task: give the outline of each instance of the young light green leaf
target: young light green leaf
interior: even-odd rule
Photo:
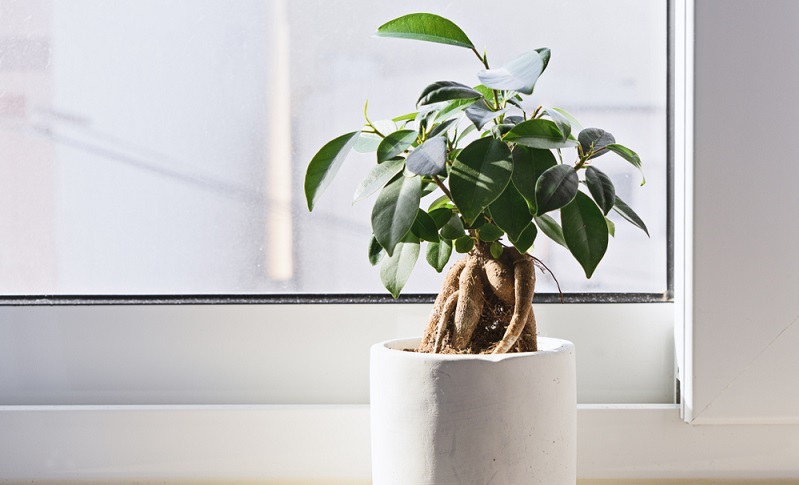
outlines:
[[[401,154],[417,140],[417,134],[416,130],[400,130],[386,136],[380,143],[377,149],[377,159],[379,163],[393,158]]]
[[[418,112],[414,112],[396,117],[391,120],[392,121],[396,123],[414,120],[418,114]]]
[[[502,254],[504,250],[504,246],[500,243],[498,241],[494,241],[490,246],[489,250],[491,255],[496,259],[498,259]]]
[[[472,88],[463,84],[452,81],[439,81],[427,86],[421,94],[416,105],[426,105],[439,102],[448,101],[456,99],[476,99],[482,97],[480,93]]]
[[[427,262],[439,273],[444,269],[450,258],[453,250],[453,245],[451,241],[444,239],[442,239],[437,242],[431,242],[427,244],[426,258]]]
[[[530,148],[518,145],[513,148],[513,161],[514,165],[512,179],[514,185],[527,202],[530,214],[535,214],[537,211],[535,192],[536,183],[541,174],[548,169],[557,165],[557,161],[550,150]]]
[[[535,84],[545,67],[544,60],[541,54],[536,49],[525,53],[512,60],[500,68],[483,70],[477,74],[482,84],[489,88],[497,90],[516,91],[526,94],[532,94]]]
[[[616,195],[614,209],[618,213],[626,220],[635,226],[643,230],[647,235],[649,237],[648,229],[642,219],[622,200]]]
[[[442,238],[450,240],[455,240],[465,235],[465,229],[461,219],[456,213],[452,213],[448,221],[443,226],[440,231],[440,234]]]
[[[405,238],[396,245],[392,255],[384,259],[380,269],[380,277],[383,284],[387,290],[391,293],[394,298],[398,297],[410,276],[420,253],[420,242],[415,236],[409,233]]]
[[[552,210],[558,209],[570,203],[578,193],[579,181],[577,174],[574,168],[571,165],[561,164],[548,169],[537,179],[535,193],[536,191],[537,214],[543,214]]]
[[[483,126],[492,120],[498,117],[507,111],[508,108],[497,111],[495,111],[487,105],[485,99],[480,99],[465,109],[465,113],[468,119],[475,125],[477,129],[482,130]]]
[[[560,108],[548,108],[547,111],[551,113],[553,111],[558,113],[568,121],[571,127],[572,133],[578,133],[583,130],[581,123],[572,115],[567,111]]]
[[[604,216],[599,208],[590,197],[579,191],[573,201],[561,209],[561,221],[564,239],[569,250],[584,270],[587,278],[590,278],[606,251],[608,243],[608,228]]]
[[[543,214],[534,218],[536,224],[546,236],[558,244],[568,249],[564,238],[562,229],[558,223],[553,218],[547,214]]]
[[[349,152],[361,133],[357,131],[341,136],[327,143],[318,151],[309,164],[305,175],[304,188],[308,207],[311,212],[316,202],[335,176]]]
[[[490,204],[488,209],[491,216],[496,225],[507,233],[511,241],[518,239],[526,227],[530,224],[532,217],[528,207],[528,204],[516,188],[513,183],[509,183],[505,189],[495,201]]]
[[[474,45],[460,28],[451,21],[437,15],[426,13],[414,13],[397,18],[386,23],[379,27],[376,36],[402,38],[452,45],[465,48],[474,49]]]
[[[411,232],[420,239],[429,242],[435,242],[439,241],[438,230],[434,221],[428,213],[421,209],[418,209],[416,217],[411,228]]]
[[[594,166],[589,166],[586,170],[586,183],[591,194],[597,204],[602,210],[603,214],[606,216],[613,207],[615,203],[615,188],[610,178]]]
[[[520,252],[525,253],[531,249],[537,236],[538,231],[535,224],[531,222],[526,226],[517,239],[509,238],[511,242]],[[545,215],[544,217],[550,217]]]
[[[443,208],[451,209],[454,208],[454,204],[451,201],[449,197],[445,194],[440,196],[431,203],[428,208],[428,212],[431,213],[436,209]]]
[[[409,154],[406,160],[406,166],[412,173],[429,176],[442,174],[445,170],[447,156],[446,149],[446,139],[442,135],[428,139]]]
[[[371,133],[365,132],[361,132],[361,133],[354,145],[353,148],[356,152],[361,153],[372,153],[376,151],[383,139],[378,135]]]
[[[372,168],[367,176],[361,183],[356,190],[353,199],[353,203],[357,202],[371,195],[382,188],[394,177],[403,170],[405,163],[405,159],[394,159],[376,165]]]
[[[635,152],[628,148],[624,146],[617,144],[613,143],[606,146],[605,148],[616,153],[629,162],[637,168],[638,168],[642,175],[642,181],[640,185],[645,185],[645,179],[641,161],[639,157]]]
[[[464,254],[469,252],[474,246],[474,241],[471,237],[464,235],[454,241],[454,245],[455,249],[458,253]]]
[[[372,211],[371,222],[374,235],[377,240],[391,257],[395,247],[409,231],[416,217],[421,195],[421,178],[416,176],[412,177],[406,177],[400,174],[385,186],[378,196]]]
[[[587,128],[578,133],[578,140],[582,149],[584,154],[588,154],[592,150],[595,152],[589,159],[595,158],[608,152],[602,149],[611,144],[615,143],[615,139],[612,134],[602,129],[596,128]]]
[[[564,140],[568,139],[571,133],[572,129],[571,121],[558,111],[554,109],[549,108],[545,110],[544,109],[544,113],[549,116],[556,125],[561,132]]]
[[[504,231],[495,225],[488,223],[481,226],[477,231],[478,237],[481,241],[488,242],[492,242],[497,240],[504,235]]]
[[[373,235],[369,244],[368,253],[368,257],[369,261],[372,266],[376,266],[382,259],[386,255],[385,250],[381,247]]]
[[[462,150],[452,166],[449,184],[453,199],[467,223],[473,222],[482,211],[500,195],[510,180],[512,173],[511,153],[506,144],[491,137],[474,140]]]
[[[606,223],[608,227],[608,232],[611,237],[615,237],[615,223],[611,220],[609,218],[605,217]]]
[[[570,139],[566,139],[556,124],[552,121],[538,118],[522,122],[518,124],[509,132],[505,136],[503,140],[507,142],[534,148],[545,149],[561,148],[575,146],[577,143]]]

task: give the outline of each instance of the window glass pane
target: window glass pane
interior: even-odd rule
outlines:
[[[481,2],[273,0],[116,0],[0,0],[0,294],[18,294],[383,293],[378,274],[366,259],[372,198],[351,206],[352,193],[373,162],[371,156],[353,153],[313,214],[307,214],[302,188],[306,163],[326,141],[362,126],[362,104],[368,98],[372,120],[411,111],[422,87],[442,78],[475,85],[479,63],[471,52],[456,47],[370,37],[380,23],[408,12],[431,11],[454,20],[497,66],[528,49],[545,46],[552,48],[552,60],[531,102],[566,108],[586,125],[608,128],[620,142],[638,151],[646,166],[647,184],[640,189],[638,172],[619,158],[603,157],[602,170],[623,178],[616,191],[646,220],[652,238],[617,218],[617,234],[592,280],[587,280],[566,250],[540,237],[535,254],[554,270],[565,292],[660,292],[666,288],[666,1],[621,0],[549,2],[513,1],[489,11]],[[421,258],[405,292],[436,292],[441,278]],[[551,278],[540,277],[538,291],[555,291]]]

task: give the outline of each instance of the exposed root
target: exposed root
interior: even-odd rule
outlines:
[[[429,318],[428,323],[418,350],[421,352],[430,352],[432,348],[433,343],[437,330],[440,316],[449,297],[458,290],[460,275],[466,263],[466,258],[457,261],[451,268],[447,274],[442,285],[442,288],[435,302]]]
[[[493,259],[488,259],[483,265],[483,269],[485,273],[487,284],[500,301],[509,306],[513,306],[515,301],[514,288],[514,283],[512,275],[500,261]]]
[[[433,353],[440,353],[442,349],[444,338],[447,332],[447,325],[451,318],[455,310],[458,299],[459,291],[454,291],[447,299],[438,321],[434,344],[433,347]]]
[[[492,353],[506,353],[512,349],[521,335],[523,330],[527,324],[532,310],[532,300],[534,292],[535,276],[535,269],[531,258],[527,257],[521,257],[514,262],[514,291],[515,299],[514,312],[510,322],[502,339],[494,349]]]
[[[480,260],[473,252],[467,258],[466,264],[460,276],[459,291],[454,323],[454,335],[451,343],[455,349],[465,349],[468,345],[480,319],[484,305],[482,266]]]

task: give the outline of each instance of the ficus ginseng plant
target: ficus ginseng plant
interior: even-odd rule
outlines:
[[[404,38],[451,45],[473,51],[484,67],[476,74],[481,84],[473,87],[455,81],[437,81],[422,89],[415,111],[382,123],[371,123],[364,107],[365,124],[361,130],[339,136],[322,147],[309,163],[304,183],[308,207],[312,210],[352,149],[376,152],[376,163],[354,193],[356,202],[379,191],[370,217],[373,235],[367,254],[372,265],[380,264],[380,280],[396,299],[418,260],[422,242],[426,242],[426,261],[439,273],[446,267],[453,250],[467,255],[451,267],[435,302],[418,351],[425,352],[470,353],[498,353],[536,350],[536,323],[532,307],[536,267],[547,268],[530,253],[539,231],[570,251],[590,279],[605,252],[615,226],[606,216],[612,211],[649,234],[642,219],[616,195],[611,178],[596,167],[598,157],[612,152],[641,170],[641,161],[635,152],[615,142],[612,134],[599,128],[584,128],[563,109],[539,106],[533,110],[524,109],[523,95],[530,95],[550,60],[550,49],[540,48],[523,53],[500,68],[490,68],[486,53],[480,54],[466,34],[453,22],[431,13],[415,13],[392,20],[379,27],[376,36]],[[424,209],[419,206],[423,198],[438,191],[442,194]],[[574,159],[565,160],[572,148]],[[552,216],[559,212],[560,223]]]

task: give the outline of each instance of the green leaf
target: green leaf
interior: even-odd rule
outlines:
[[[371,133],[365,132],[361,132],[361,133],[354,145],[353,148],[356,152],[361,153],[372,153],[376,151],[383,139],[378,135]]]
[[[496,259],[500,257],[504,250],[504,246],[500,243],[495,241],[490,246],[489,250],[492,256]]]
[[[455,240],[465,235],[465,229],[462,221],[460,217],[456,214],[452,213],[448,221],[444,225],[441,229],[440,234],[442,238],[450,240]]]
[[[440,274],[450,259],[453,249],[453,245],[451,241],[444,239],[437,242],[431,242],[427,244],[426,261]]]
[[[416,176],[412,177],[406,177],[402,175],[398,175],[382,190],[378,196],[372,211],[371,221],[374,235],[378,242],[387,252],[389,256],[393,255],[394,248],[409,231],[416,217],[421,195],[421,178]]]
[[[435,242],[439,241],[438,230],[434,221],[428,213],[421,209],[418,209],[416,217],[411,227],[411,232],[422,240],[431,242]]]
[[[450,209],[454,208],[454,205],[446,194],[444,194],[437,198],[430,204],[428,208],[428,212],[431,212],[436,209],[441,208],[445,208]]]
[[[406,159],[406,167],[415,174],[432,176],[433,175],[439,175],[445,172],[446,161],[447,157],[446,148],[446,139],[442,136],[438,136],[427,140],[411,152]]]
[[[386,254],[384,249],[378,243],[374,236],[372,236],[369,246],[368,253],[368,258],[371,265],[374,266],[378,264]]]
[[[611,220],[609,218],[605,217],[606,223],[608,227],[608,231],[610,236],[615,237],[615,223]]]
[[[474,140],[462,150],[452,166],[449,184],[453,199],[467,223],[473,222],[483,210],[500,195],[510,180],[512,173],[511,153],[506,144],[491,137]]]
[[[411,113],[410,113],[393,118],[392,119],[393,122],[397,123],[405,121],[411,121],[415,119],[418,114],[418,112],[413,112]]]
[[[649,237],[648,229],[642,219],[622,200],[616,195],[614,209],[618,213],[626,220],[635,226],[643,230],[647,235]]]
[[[480,84],[474,87],[475,90],[481,93],[484,98],[488,99],[492,99],[493,97],[493,90],[489,88],[482,84]]]
[[[613,144],[608,144],[605,148],[616,153],[629,162],[637,168],[638,168],[642,175],[642,181],[640,185],[645,185],[645,179],[642,166],[642,163],[639,157],[635,152],[624,146],[615,143]]]
[[[575,170],[571,165],[562,164],[547,169],[539,178],[536,183],[536,190],[537,214],[543,214],[552,210],[558,209],[566,205],[572,201],[578,192],[579,180]]]
[[[405,163],[405,159],[397,159],[388,161],[376,165],[372,168],[367,176],[361,183],[356,190],[353,199],[353,203],[357,202],[369,196],[386,185],[394,177],[403,170]]]
[[[308,208],[312,211],[319,197],[332,181],[352,147],[360,135],[360,131],[355,131],[341,136],[325,144],[316,154],[308,165],[305,177],[304,187]]]
[[[545,214],[533,218],[536,224],[546,236],[558,244],[568,249],[564,238],[562,229],[558,223],[550,216]]]
[[[526,226],[517,239],[509,238],[511,242],[520,252],[525,253],[532,247],[537,236],[538,231],[535,224],[531,222]]]
[[[438,108],[438,113],[433,122],[440,122],[444,120],[452,118],[458,115],[462,112],[469,106],[477,100],[474,99],[458,99],[447,102],[442,108]]]
[[[506,232],[511,240],[518,239],[524,229],[528,226],[532,219],[527,203],[516,188],[513,183],[509,183],[500,195],[488,208],[491,217],[497,226]]]
[[[380,277],[383,284],[387,290],[391,293],[394,298],[398,297],[410,276],[420,253],[420,242],[414,235],[408,234],[405,238],[397,244],[392,255],[384,259],[380,269]]]
[[[556,125],[561,132],[563,137],[562,139],[565,141],[571,133],[572,129],[571,121],[558,111],[550,108],[545,110],[544,109],[544,113],[549,116]]]
[[[426,13],[414,13],[397,18],[386,23],[379,27],[376,36],[402,38],[452,45],[465,48],[474,49],[474,45],[460,28],[451,21],[437,15]]]
[[[569,250],[584,270],[587,278],[590,278],[606,251],[608,243],[608,227],[601,211],[591,198],[579,191],[573,201],[561,209],[561,220],[564,239]]]
[[[483,70],[477,74],[482,84],[489,88],[497,90],[516,91],[526,94],[532,94],[535,84],[545,67],[544,60],[538,51],[534,50],[525,53],[512,60],[500,68]]]
[[[474,241],[471,237],[464,235],[454,241],[455,250],[459,253],[463,254],[469,252],[474,246]]]
[[[481,241],[489,242],[496,241],[504,235],[504,231],[495,225],[488,223],[480,227],[477,232],[478,236]]]
[[[472,88],[463,84],[452,81],[438,81],[426,87],[421,94],[416,105],[426,105],[439,102],[448,101],[456,99],[476,99],[482,97],[480,93]]]
[[[496,118],[507,111],[506,109],[495,111],[486,103],[485,99],[481,99],[466,108],[465,113],[468,119],[475,125],[477,129],[482,130],[483,126],[495,118]]]
[[[439,207],[429,211],[428,214],[433,220],[436,227],[439,231],[450,219],[453,214],[452,209],[445,207]]]
[[[589,166],[586,170],[586,183],[591,194],[599,207],[601,208],[604,215],[608,214],[615,204],[615,188],[610,178],[594,166]]]
[[[566,139],[556,124],[552,121],[539,118],[525,121],[516,125],[511,131],[507,133],[503,139],[504,141],[534,148],[545,149],[561,148],[575,146],[577,143],[570,139]]]
[[[439,135],[446,134],[451,127],[457,123],[458,119],[451,119],[437,125],[433,128],[427,138],[433,138]]]
[[[518,145],[513,148],[513,161],[514,165],[512,179],[514,185],[527,202],[531,214],[537,213],[537,206],[535,194],[536,183],[541,174],[548,169],[557,165],[555,157],[550,150],[530,148]]]
[[[592,150],[595,152],[589,159],[595,158],[608,152],[601,150],[607,146],[607,145],[615,143],[615,139],[612,134],[602,129],[596,128],[588,128],[581,131],[578,135],[578,140],[582,149],[583,153],[587,155]]]
[[[383,162],[391,159],[401,154],[415,142],[418,136],[416,130],[400,130],[388,135],[382,140],[377,148],[377,158],[378,162]]]

